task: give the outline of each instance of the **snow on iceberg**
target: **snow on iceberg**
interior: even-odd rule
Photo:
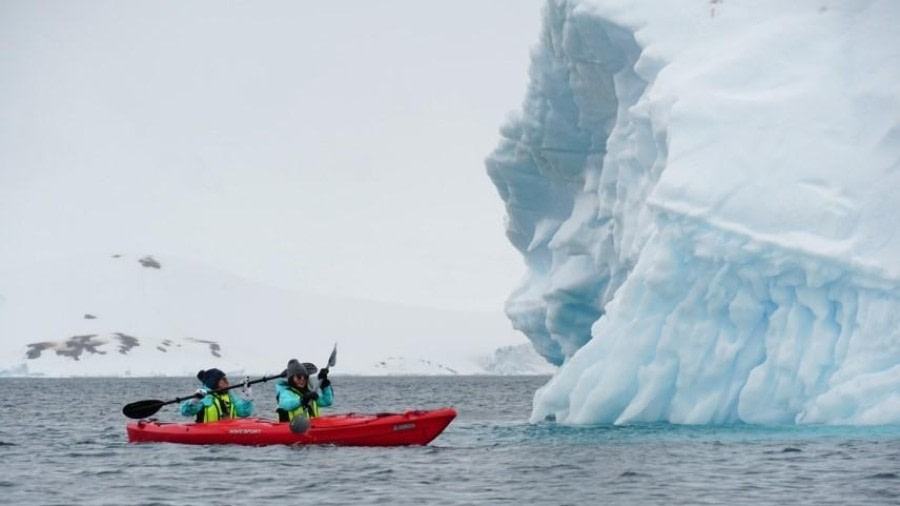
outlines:
[[[900,210],[900,38],[895,30],[900,4],[887,0],[777,2],[773,0],[696,2],[548,1],[542,37],[532,56],[529,89],[520,115],[503,127],[501,143],[487,161],[488,171],[508,209],[507,235],[526,260],[529,273],[507,302],[507,313],[545,358],[564,367],[535,395],[533,421],[551,416],[564,423],[625,423],[643,421],[686,423],[900,423],[900,240],[893,227]]]

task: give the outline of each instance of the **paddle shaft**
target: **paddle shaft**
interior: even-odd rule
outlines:
[[[326,368],[330,369],[336,365],[336,344],[335,344],[327,362]],[[318,393],[320,389],[321,383],[322,382],[318,381],[314,390],[314,392]]]
[[[137,419],[149,417],[154,414],[163,406],[176,403],[179,403],[198,396],[194,394],[183,397],[179,397],[169,401],[151,400],[145,400],[134,402],[124,406],[123,413],[126,417]],[[286,375],[286,371],[280,374],[272,376],[267,375],[255,380],[228,386],[228,387],[214,390],[209,392],[210,394],[221,393],[246,385],[250,385],[260,383],[279,378],[284,378]],[[336,363],[336,343],[329,357],[327,367],[333,367]],[[317,385],[315,391],[318,392],[319,386]]]
[[[123,408],[123,414],[130,418],[144,418],[157,412],[163,406],[182,402],[189,399],[197,397],[197,393],[183,397],[179,397],[169,401],[149,400],[138,401],[127,405]],[[247,382],[246,386],[269,381],[275,379],[284,377],[284,373],[272,376],[267,376]],[[209,394],[222,393],[239,387],[243,387],[245,383],[231,385],[225,388],[210,391]]]
[[[237,388],[265,382],[279,378],[284,377],[284,375],[281,374],[273,376],[265,376],[261,378],[249,381],[245,383],[243,382],[220,389],[212,390],[208,391],[208,395],[225,392]],[[170,401],[166,401],[163,405],[182,402],[183,401],[194,397],[198,397],[197,393],[185,397],[177,398]]]

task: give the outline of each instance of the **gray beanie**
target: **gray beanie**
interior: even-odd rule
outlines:
[[[285,378],[289,379],[295,375],[303,375],[309,377],[309,373],[306,367],[302,364],[296,359],[290,359],[287,365],[286,374]]]

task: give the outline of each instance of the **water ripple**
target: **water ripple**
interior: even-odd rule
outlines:
[[[619,476],[619,478],[632,478],[645,477],[649,477],[649,475],[632,471],[623,471]]]
[[[20,380],[0,379],[0,387],[22,402],[0,411],[3,466],[0,504],[170,505],[238,503],[267,504],[308,500],[319,506],[354,504],[447,505],[681,504],[896,504],[900,447],[900,428],[719,426],[703,427],[658,424],[567,426],[549,422],[527,424],[532,394],[545,378],[335,378],[339,411],[376,412],[457,405],[461,414],[440,437],[427,447],[394,448],[187,446],[164,444],[131,445],[126,442],[121,406],[129,400],[152,397],[167,398],[193,384],[191,379],[130,379]],[[86,408],[63,419],[45,416],[45,405],[62,403],[76,397]],[[156,415],[162,420],[179,420],[173,407]]]

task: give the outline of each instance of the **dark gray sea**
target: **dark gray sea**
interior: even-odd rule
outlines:
[[[169,444],[128,444],[121,406],[140,399],[168,399],[192,393],[196,383],[190,378],[127,379],[0,379],[4,401],[0,410],[0,505],[217,505],[221,504],[400,505],[509,505],[832,504],[900,504],[900,427],[698,427],[666,425],[569,427],[550,423],[527,424],[533,391],[547,380],[542,377],[334,377],[336,404],[330,412],[376,412],[456,406],[460,416],[430,446],[393,448],[188,446]],[[270,418],[275,408],[272,385],[253,386],[258,414]],[[179,420],[175,405],[165,406],[155,417],[165,420]]]

